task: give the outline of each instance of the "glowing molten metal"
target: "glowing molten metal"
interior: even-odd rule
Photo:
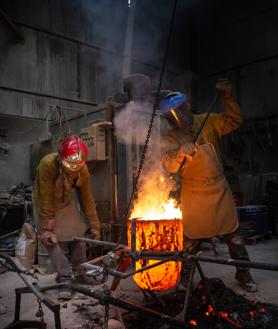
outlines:
[[[145,208],[144,204],[138,203],[132,214],[132,218],[138,218],[136,222],[136,250],[138,251],[142,250],[155,251],[175,251],[182,250],[183,244],[183,229],[180,210],[174,207],[174,200],[170,200],[169,202],[160,204],[160,209],[155,208],[155,202],[150,202],[150,206]],[[166,290],[172,288],[176,284],[180,274],[181,268],[181,262],[170,261],[146,271],[137,274],[133,277],[137,285],[141,288],[147,290]],[[136,262],[136,269],[138,269],[158,262],[158,260],[140,260]],[[131,224],[129,221],[128,233],[129,248],[131,245]]]

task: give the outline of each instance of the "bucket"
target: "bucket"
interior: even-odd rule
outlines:
[[[55,272],[54,266],[53,265],[51,261],[47,250],[41,242],[42,241],[38,241],[38,250],[37,254],[38,264],[42,273],[47,274],[51,274]]]
[[[239,220],[239,225],[240,231],[243,236],[247,236],[262,235],[266,234],[268,230],[268,214],[267,207],[264,205],[246,205],[248,206],[237,207],[237,209]]]

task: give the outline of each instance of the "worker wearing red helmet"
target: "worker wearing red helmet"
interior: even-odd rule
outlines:
[[[92,238],[97,239],[101,239],[101,233],[100,222],[97,214],[94,199],[90,187],[90,175],[86,163],[88,155],[88,149],[86,144],[78,136],[72,135],[63,140],[60,146],[58,153],[51,153],[45,156],[40,162],[37,168],[33,194],[35,209],[38,219],[39,240],[47,249],[51,260],[57,272],[56,282],[61,282],[72,278],[72,269],[76,278],[80,281],[85,281],[86,277],[79,264],[86,262],[86,251],[84,242],[76,241],[71,241],[73,236],[82,236],[90,229]],[[71,265],[64,253],[70,243],[71,253]],[[77,200],[81,206],[78,208]],[[67,295],[60,298],[66,299]],[[79,209],[80,207],[82,211],[82,215]]]

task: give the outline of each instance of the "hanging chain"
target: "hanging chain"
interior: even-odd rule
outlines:
[[[35,315],[36,317],[40,318],[41,323],[43,324],[43,328],[46,328],[46,324],[44,320],[44,313],[42,307],[42,303],[40,299],[39,298],[37,299],[38,305],[38,310]]]
[[[174,19],[177,5],[177,0],[175,0],[173,7],[171,18],[169,31],[165,51],[161,71],[158,87],[155,97],[155,101],[153,107],[151,119],[149,125],[147,136],[145,142],[140,161],[135,180],[133,184],[133,188],[130,197],[125,218],[125,224],[126,224],[130,216],[132,210],[133,202],[137,194],[138,188],[138,184],[144,163],[145,158],[149,142],[151,135],[153,124],[156,113],[157,108],[158,108],[160,93],[161,88],[164,74],[170,45],[170,41],[173,28]],[[118,241],[122,240],[122,236],[124,231],[124,226],[120,235]]]
[[[109,303],[105,303],[104,321],[102,328],[103,329],[108,329],[109,312]],[[103,294],[107,296],[111,295],[110,294],[110,293],[109,289],[107,285],[104,285],[103,288]]]

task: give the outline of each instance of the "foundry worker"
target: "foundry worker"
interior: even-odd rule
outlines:
[[[96,205],[90,187],[90,176],[86,162],[88,155],[88,149],[86,144],[78,136],[72,135],[63,140],[60,146],[58,153],[51,153],[45,156],[40,162],[37,168],[33,194],[35,213],[37,218],[38,234],[39,240],[46,248],[57,273],[56,282],[64,282],[72,279],[73,275],[77,282],[82,283],[89,283],[89,278],[85,276],[85,272],[81,269],[80,264],[86,262],[86,246],[84,242],[78,241],[71,241],[73,236],[84,236],[85,232],[90,231],[90,237],[94,239],[101,239],[101,228],[99,219],[96,210]],[[67,299],[71,297],[70,291],[60,291],[59,298],[63,299]],[[71,253],[71,265],[64,252],[69,246]]]
[[[180,200],[182,211],[184,234],[184,247],[191,255],[198,252],[203,239],[211,238],[219,235],[224,236],[231,258],[245,261],[250,259],[243,241],[237,232],[239,224],[231,190],[223,173],[223,169],[220,158],[220,141],[222,136],[227,134],[238,128],[243,121],[239,107],[232,96],[232,85],[228,80],[224,79],[217,83],[216,88],[225,107],[224,113],[211,113],[196,142],[196,133],[201,125],[207,113],[193,115],[191,111],[191,105],[187,95],[180,93],[171,93],[162,100],[160,108],[171,128],[164,139],[162,161],[164,168],[171,173],[176,173],[185,156],[186,162],[181,171],[182,183]],[[257,287],[252,278],[249,269],[237,268],[235,277],[246,291],[251,292],[257,291]],[[182,271],[181,284],[185,277]]]

